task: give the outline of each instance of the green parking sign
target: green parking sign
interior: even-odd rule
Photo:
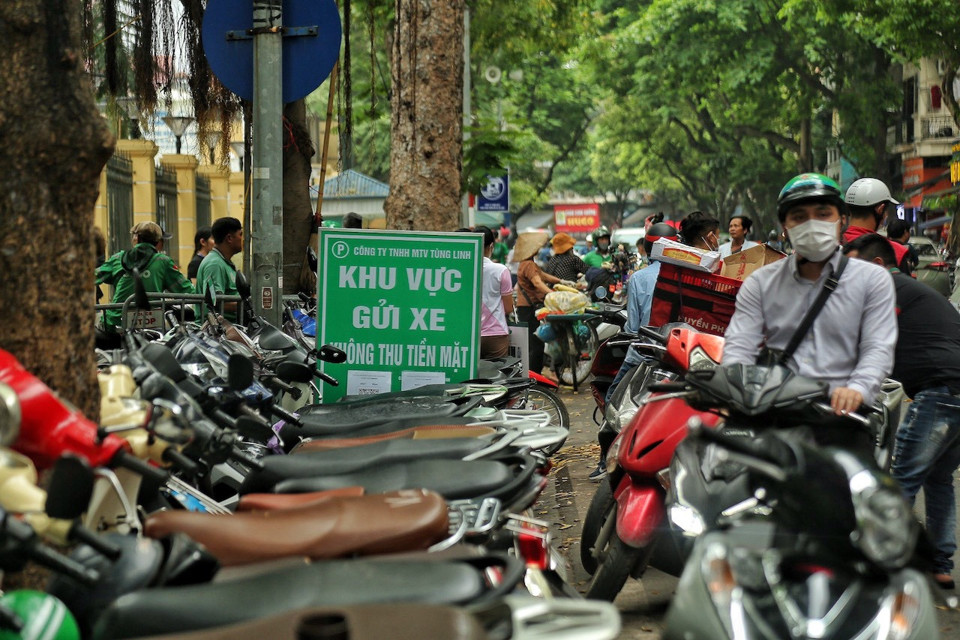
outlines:
[[[322,363],[322,370],[340,381],[339,387],[323,386],[323,403],[333,402],[345,395],[361,395],[410,389],[427,384],[458,382],[475,377],[479,354],[482,241],[481,234],[327,229],[319,229],[320,261],[318,271],[318,345],[329,344],[346,351],[347,361],[341,364]]]

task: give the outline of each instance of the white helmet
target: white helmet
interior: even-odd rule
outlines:
[[[862,178],[855,181],[847,190],[844,200],[848,205],[857,206],[873,206],[880,203],[887,202],[894,205],[901,204],[897,200],[893,199],[887,186],[880,180],[873,178]]]

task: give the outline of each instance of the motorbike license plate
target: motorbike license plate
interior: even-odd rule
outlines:
[[[149,329],[162,330],[164,325],[164,320],[162,310],[157,309],[153,310],[140,310],[127,313],[127,328],[132,329]]]

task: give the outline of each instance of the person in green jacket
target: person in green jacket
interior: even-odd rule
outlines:
[[[609,230],[606,226],[601,226],[593,232],[592,238],[595,249],[583,256],[583,260],[589,267],[602,267],[604,263],[612,263],[613,253],[611,249],[611,234]]]
[[[215,246],[202,261],[197,273],[197,288],[199,293],[205,295],[208,289],[213,289],[217,296],[230,295],[237,295],[236,278],[237,270],[231,261],[232,257],[243,250],[243,231],[241,222],[235,217],[224,217],[215,221],[211,227]],[[237,302],[229,302],[224,305],[224,318],[235,323],[237,317]]]
[[[154,222],[142,222],[134,226],[131,230],[134,245],[133,249],[117,252],[96,269],[96,285],[105,284],[114,286],[113,303],[123,303],[135,292],[135,286],[132,271],[137,268],[146,292],[155,292],[194,293],[195,289],[170,257],[162,252],[164,239],[162,229]],[[116,334],[121,326],[121,309],[112,309],[104,312],[103,329],[108,334]]]

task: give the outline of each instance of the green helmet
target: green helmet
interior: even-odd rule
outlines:
[[[789,208],[798,203],[809,200],[825,201],[836,206],[841,213],[845,212],[846,208],[839,185],[832,179],[824,175],[815,173],[805,173],[797,176],[788,181],[781,190],[777,200],[778,216],[781,223],[785,220],[786,214]]]
[[[604,236],[610,238],[611,234],[607,226],[600,226],[593,232],[592,237],[593,244],[597,244],[599,238],[604,237]]]
[[[0,629],[0,640],[13,640],[23,638],[48,638],[52,640],[79,640],[80,634],[76,621],[61,601],[48,594],[31,590],[17,590],[6,593],[0,599],[0,605],[16,614],[24,623],[23,631],[14,631],[10,629]]]

